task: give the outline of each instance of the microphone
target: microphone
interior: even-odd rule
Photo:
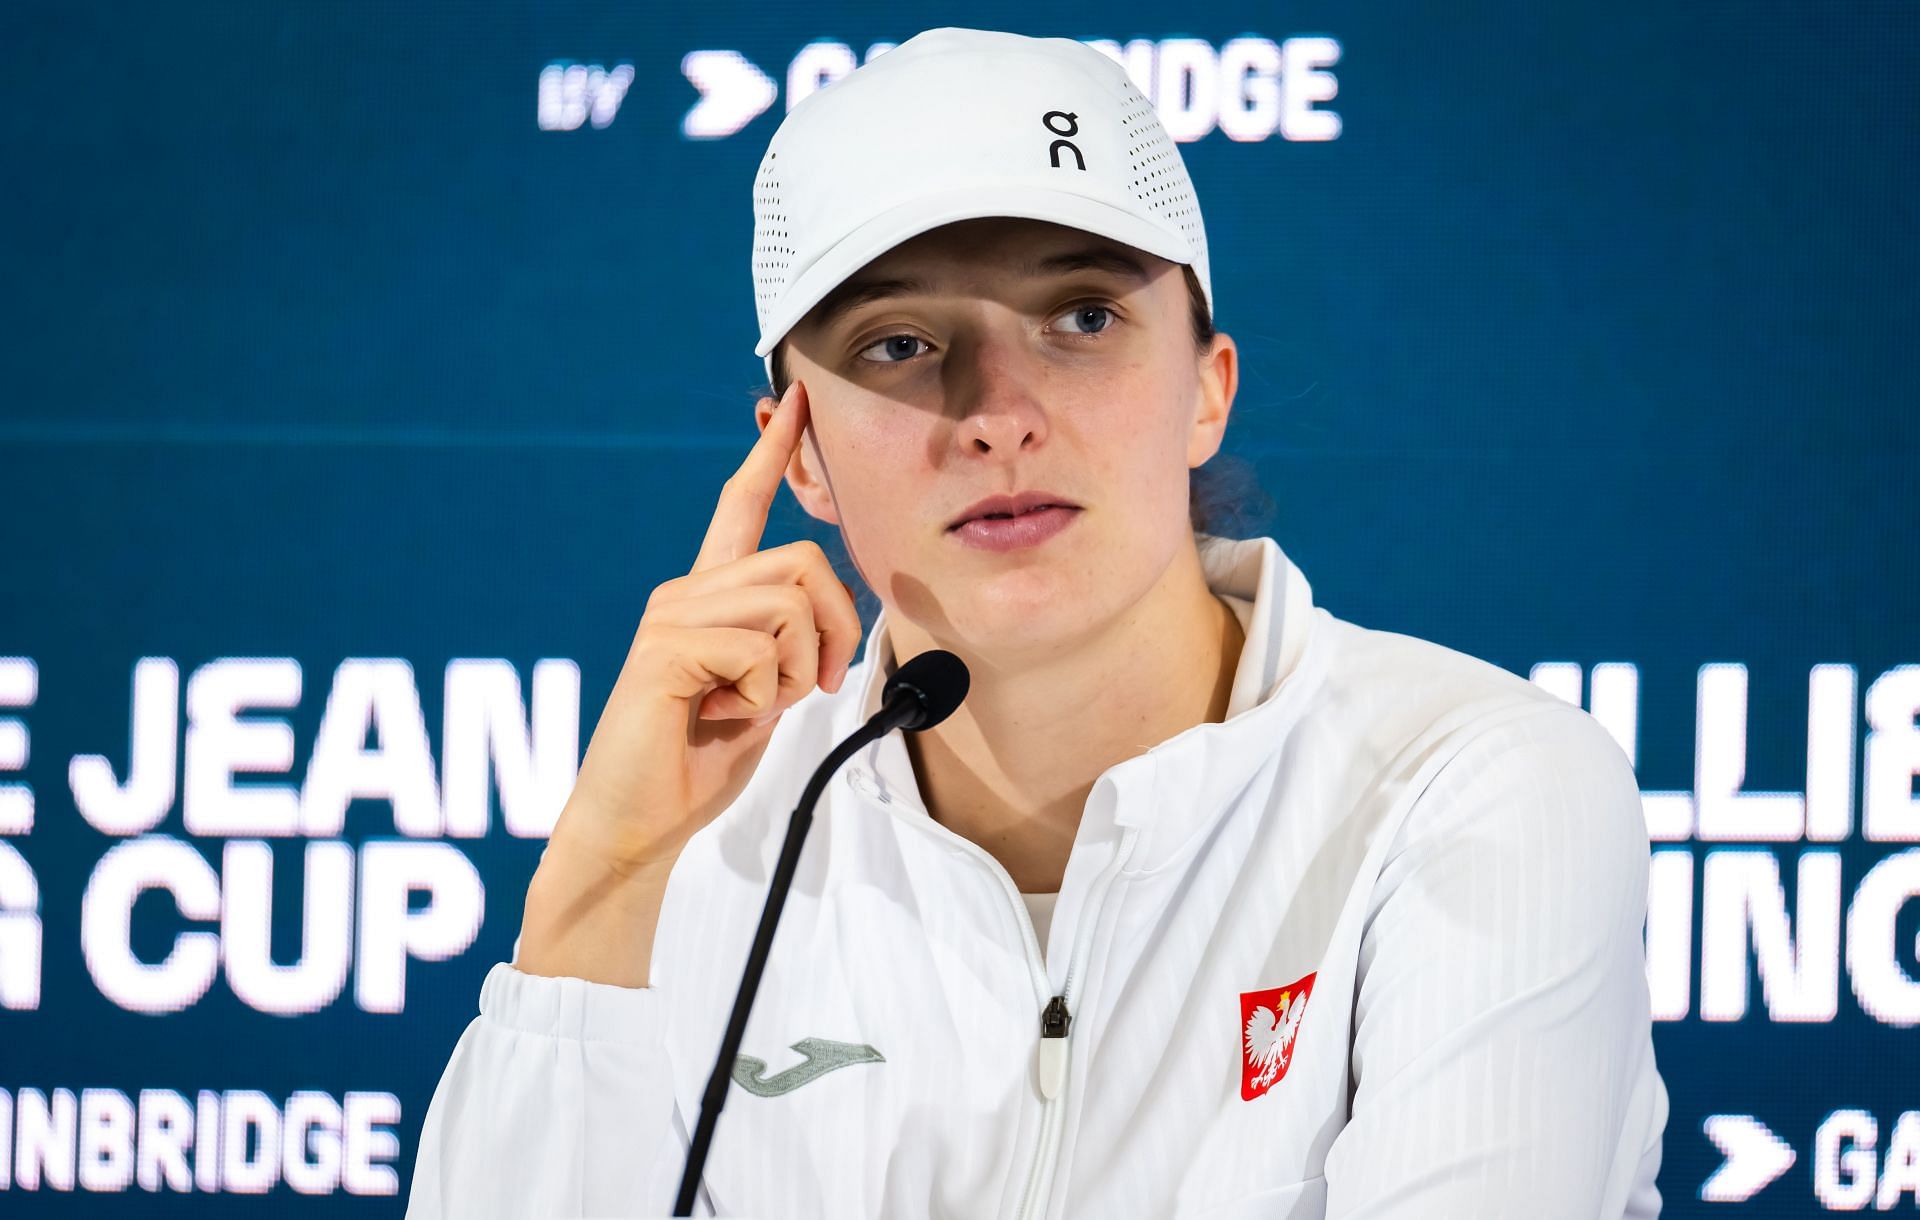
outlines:
[[[883,707],[875,716],[875,721],[886,720],[888,725],[875,735],[882,736],[894,726],[915,732],[930,728],[945,720],[960,706],[969,690],[970,675],[966,665],[952,652],[936,649],[919,654],[899,667],[883,688]]]
[[[687,1154],[673,1216],[690,1218],[701,1174],[731,1080],[731,1072],[771,946],[772,939],[813,815],[813,808],[831,775],[859,749],[897,728],[919,732],[941,723],[961,705],[969,688],[969,670],[951,651],[929,650],[902,663],[883,688],[882,708],[830,752],[809,780],[793,812],[714,1069],[703,1094],[700,1117]]]

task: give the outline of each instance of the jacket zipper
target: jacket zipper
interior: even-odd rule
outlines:
[[[1084,946],[1082,932],[1097,915],[1099,904],[1132,853],[1138,834],[1137,828],[1125,827],[1113,860],[1101,874],[1080,914],[1069,949],[1068,968],[1059,994],[1050,997],[1042,952],[1030,915],[1013,880],[1000,863],[977,844],[928,819],[924,823],[933,833],[949,838],[976,857],[999,879],[1023,934],[1036,1000],[1042,1001],[1040,1042],[1036,1050],[1037,1070],[1043,1095],[1041,1136],[1016,1220],[1028,1220],[1043,1204],[1060,1142],[1057,1099],[1065,1087],[1071,1014],[1069,1005]]]
[[[1016,1220],[1043,1215],[1058,1152],[1062,1106],[1059,1100],[1064,1091],[1069,1060],[1069,1041],[1072,1016],[1070,1002],[1085,950],[1090,952],[1090,937],[1084,933],[1094,924],[1105,895],[1132,852],[1138,831],[1127,827],[1112,862],[1101,874],[1081,911],[1070,943],[1068,965],[1060,993],[1048,999],[1041,1013],[1041,1034],[1037,1051],[1037,1072],[1042,1092],[1042,1128],[1026,1190]],[[1025,926],[1036,964],[1040,963],[1039,948],[1031,921],[1017,890],[1001,870],[1021,923]]]
[[[1060,1095],[1064,1092],[1067,1070],[1071,1015],[1070,1003],[1084,950],[1090,950],[1090,941],[1082,934],[1096,920],[1102,899],[1131,853],[1138,831],[1127,827],[1112,862],[1102,874],[1080,913],[1070,945],[1068,965],[1060,993],[1046,998],[1041,1013],[1041,1035],[1036,1049],[1038,1078],[1042,1092],[1042,1130],[1025,1192],[1015,1217],[1019,1220],[1041,1213],[1053,1170],[1060,1137]],[[1044,997],[1048,987],[1040,948],[1031,918],[1009,874],[985,852],[963,839],[986,859],[1001,880],[1027,944],[1038,997]]]

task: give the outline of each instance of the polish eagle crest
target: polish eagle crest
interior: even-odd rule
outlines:
[[[1242,994],[1242,1097],[1247,1100],[1260,1096],[1283,1077],[1291,1063],[1294,1045],[1314,978],[1312,972],[1297,982],[1285,986]]]

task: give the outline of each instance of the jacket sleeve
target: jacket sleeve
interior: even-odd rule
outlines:
[[[1480,730],[1439,772],[1408,813],[1376,885],[1360,950],[1354,1009],[1352,1113],[1326,1154],[1327,1220],[1413,1220],[1419,1218],[1653,1217],[1661,1205],[1655,1185],[1668,1099],[1654,1060],[1643,940],[1649,847],[1637,781],[1628,759],[1597,721],[1575,706],[1546,706]]]
[[[409,1220],[606,1216],[665,1216],[670,1214],[688,1137],[675,1102],[664,1042],[665,1003],[660,987],[628,988],[573,978],[530,975],[503,961],[493,966],[482,984],[478,1015],[462,1033],[434,1094],[422,1126],[407,1213]]]

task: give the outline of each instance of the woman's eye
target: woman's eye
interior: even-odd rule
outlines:
[[[867,353],[880,349],[889,354],[876,358],[874,362],[885,363],[897,363],[919,354],[911,345],[926,342],[916,336],[903,333],[884,337],[863,349],[858,354],[863,357]]]
[[[1069,333],[1089,334],[1098,333],[1110,328],[1115,312],[1107,306],[1095,304],[1085,304],[1076,307],[1061,316],[1083,323],[1088,323],[1090,316],[1094,321],[1087,330],[1073,330]]]
[[[922,353],[914,345],[926,345],[926,341],[908,332],[885,336],[857,352],[858,357],[877,363],[901,363]],[[1088,335],[1101,333],[1110,328],[1117,318],[1117,312],[1110,306],[1084,303],[1058,316],[1072,319],[1076,326],[1069,326],[1069,333]],[[869,357],[876,351],[883,354]]]

